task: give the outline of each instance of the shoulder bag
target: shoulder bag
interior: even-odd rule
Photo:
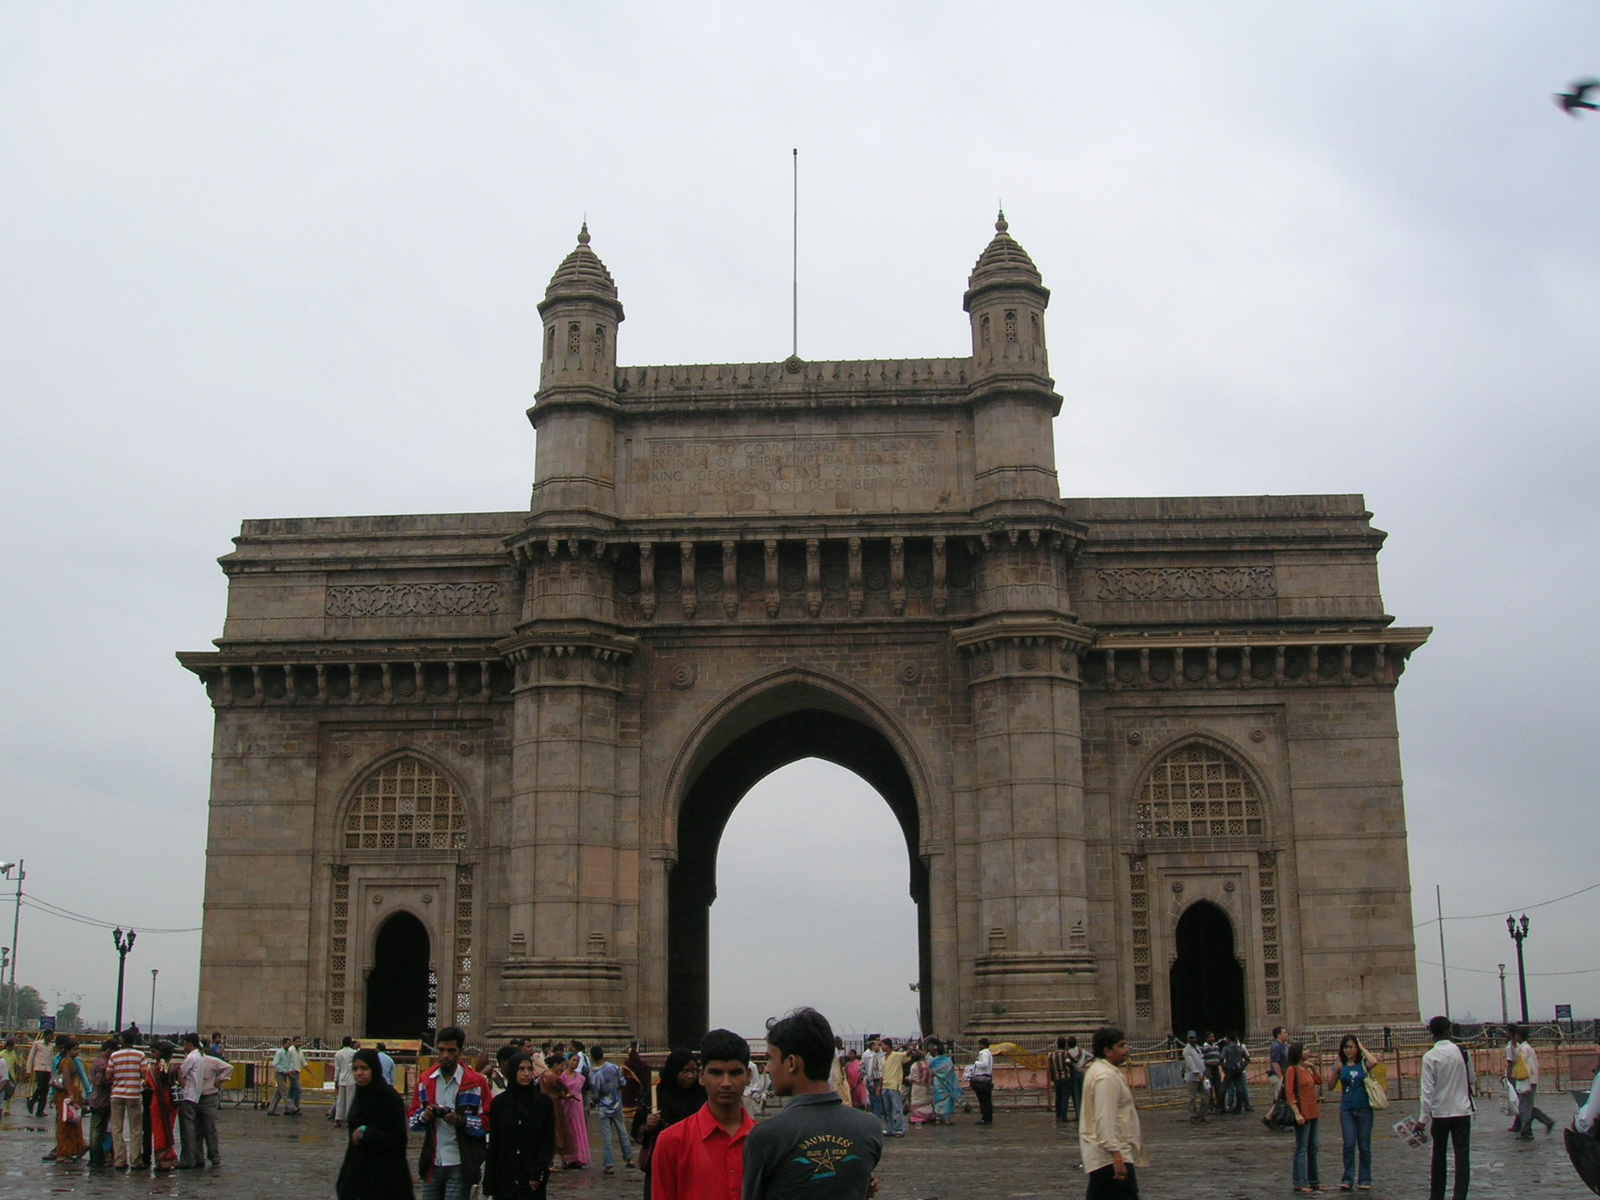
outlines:
[[[1262,1122],[1267,1129],[1280,1131],[1295,1129],[1296,1123],[1288,1098],[1289,1080],[1287,1072],[1284,1077],[1284,1087],[1280,1089],[1268,1113],[1263,1117]],[[1299,1068],[1290,1068],[1291,1071]]]
[[[1519,1047],[1516,1053],[1516,1057],[1511,1072],[1511,1077],[1518,1082],[1525,1082],[1531,1077],[1523,1050]]]
[[[1365,1077],[1365,1086],[1370,1106],[1376,1110],[1386,1110],[1389,1106],[1389,1099],[1387,1091],[1387,1074],[1385,1064],[1378,1063],[1367,1070]]]

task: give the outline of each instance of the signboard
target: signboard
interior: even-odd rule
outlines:
[[[40,1017],[38,1021],[38,1026],[41,1032],[53,1032],[56,1027],[56,1017],[46,1015]]]
[[[1569,1004],[1555,1005],[1555,1019],[1558,1024],[1565,1024],[1570,1026],[1572,1019],[1572,1006]]]

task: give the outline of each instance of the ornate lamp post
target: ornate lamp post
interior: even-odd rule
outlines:
[[[149,1025],[146,1033],[153,1038],[154,1034],[154,1020],[156,1001],[157,978],[159,970],[158,968],[152,968],[151,972],[152,980],[152,987],[151,1004]]]
[[[1508,1015],[1505,970],[1505,964],[1498,964],[1502,1015],[1502,1025],[1509,1024]]]
[[[1529,1017],[1524,962],[1523,943],[1529,933],[1529,918],[1523,913],[1519,924],[1516,919],[1508,915],[1507,920],[1508,932],[1516,944],[1521,1020],[1524,1025],[1529,1024]]]
[[[119,964],[114,1025],[117,1031],[122,1030],[123,1001],[126,957],[133,947],[137,935],[131,928],[124,937],[124,931],[119,927],[114,930],[114,943],[119,956]]]

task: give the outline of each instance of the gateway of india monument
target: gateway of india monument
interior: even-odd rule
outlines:
[[[1045,330],[1049,289],[1002,217],[967,282],[971,352],[939,359],[619,367],[620,292],[583,230],[543,298],[534,477],[527,511],[246,521],[222,565],[230,583],[224,632],[211,651],[179,654],[215,707],[199,1025],[245,1036],[413,1036],[456,1023],[476,1042],[516,1033],[695,1044],[709,1022],[708,937],[720,834],[741,797],[769,772],[806,756],[835,762],[869,782],[899,820],[907,885],[917,907],[921,1019],[927,1031],[1038,1041],[1116,1020],[1132,1035],[1415,1022],[1418,1012],[1395,685],[1429,629],[1393,625],[1380,596],[1376,560],[1384,539],[1359,495],[1098,499],[1061,496]],[[846,947],[817,943],[807,970],[827,970]],[[818,830],[817,848],[850,831]]]

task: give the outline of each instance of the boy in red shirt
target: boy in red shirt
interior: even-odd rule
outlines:
[[[743,1093],[750,1080],[749,1067],[750,1050],[747,1041],[726,1029],[708,1032],[700,1047],[701,1081],[707,1093],[707,1103],[692,1116],[667,1128],[658,1137],[651,1161],[652,1200],[741,1200],[745,1138],[756,1124],[742,1104]]]

